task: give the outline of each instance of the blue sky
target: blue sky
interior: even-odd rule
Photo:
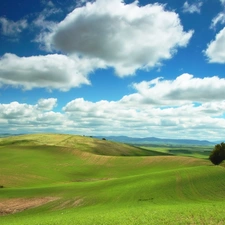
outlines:
[[[225,0],[202,0],[176,1],[172,0],[146,1],[98,0],[94,1],[80,0],[36,0],[32,1],[18,0],[1,0],[0,12],[0,133],[21,133],[46,132],[71,133],[85,135],[124,135],[134,137],[184,138],[191,139],[224,140],[225,124]]]

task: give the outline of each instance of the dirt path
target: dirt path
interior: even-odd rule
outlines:
[[[46,204],[46,203],[54,201],[58,199],[59,198],[53,197],[46,197],[42,198],[32,198],[26,199],[22,198],[8,199],[4,200],[0,199],[0,216],[11,214],[23,211],[27,209],[33,208]]]

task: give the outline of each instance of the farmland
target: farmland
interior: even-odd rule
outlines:
[[[0,139],[0,185],[4,188],[0,188],[0,223],[8,225],[21,224],[50,224],[147,224],[222,224],[225,219],[224,207],[225,199],[225,170],[223,166],[213,166],[207,159],[207,153],[211,148],[204,149],[200,147],[175,147],[151,146],[139,147],[88,137],[71,135],[49,134],[35,134],[10,137]]]

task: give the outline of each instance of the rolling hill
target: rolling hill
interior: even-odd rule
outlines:
[[[225,170],[223,166],[213,166],[208,160],[199,158],[163,154],[136,147],[110,141],[81,136],[53,134],[34,134],[0,138],[0,187],[0,223],[10,225],[19,224],[23,225],[28,224],[34,225],[41,224],[119,224],[222,224],[225,218],[224,210],[225,194]]]

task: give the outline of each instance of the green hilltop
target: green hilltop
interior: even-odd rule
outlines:
[[[0,195],[0,224],[12,225],[17,224],[23,225],[28,224],[34,225],[41,224],[86,224],[189,224],[221,224],[225,219],[223,206],[225,202],[225,170],[223,166],[213,166],[210,161],[205,158],[187,157],[169,153],[156,148],[150,149],[89,137],[60,134],[32,134],[0,138]]]

